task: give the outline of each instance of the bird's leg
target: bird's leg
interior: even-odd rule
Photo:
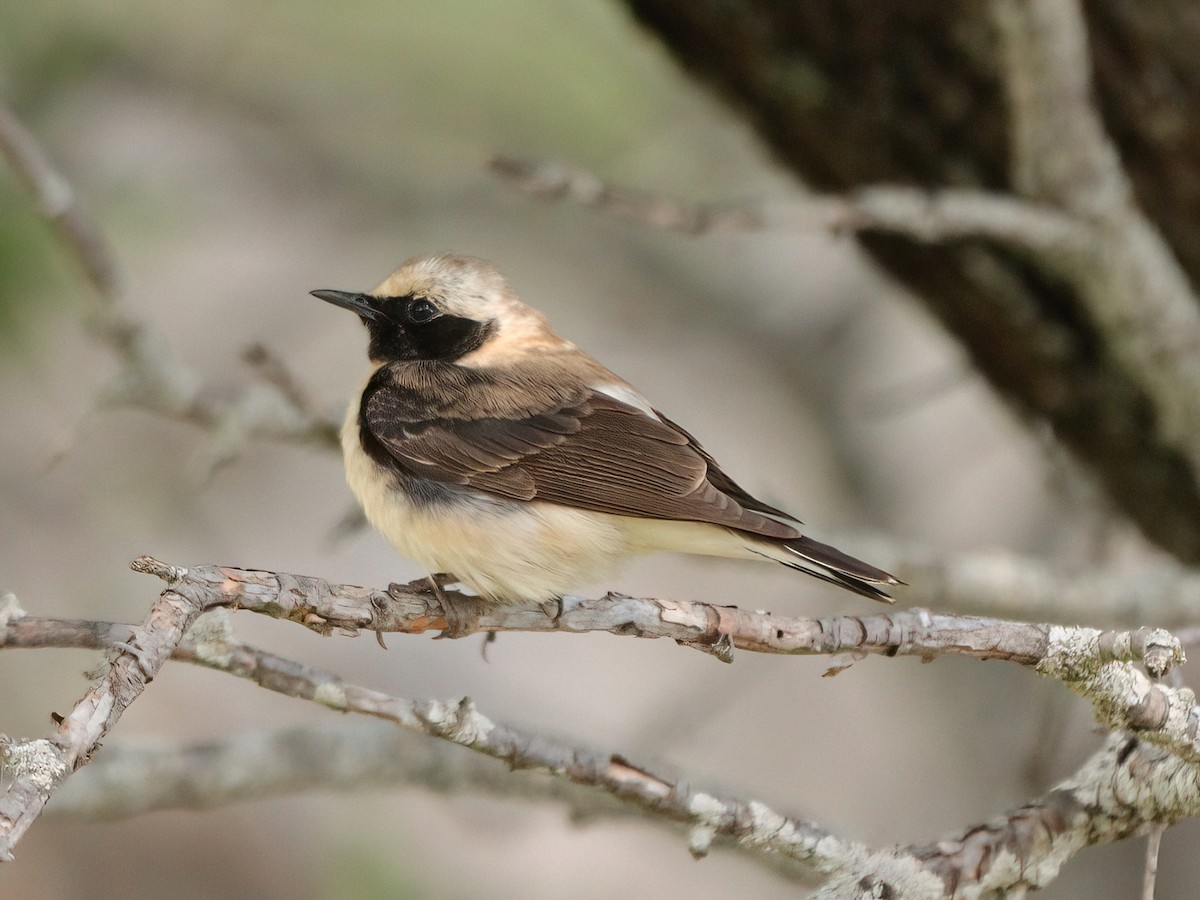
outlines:
[[[427,579],[433,593],[440,602],[444,600],[442,588],[458,582],[458,578],[451,573],[441,572],[428,574]]]
[[[431,573],[427,578],[431,590],[444,611],[447,627],[436,637],[438,639],[463,637],[476,632],[480,601],[474,597],[468,597],[456,592],[446,593],[442,588],[458,582],[457,577],[449,573]]]
[[[564,612],[564,604],[562,596],[558,596],[542,602],[540,605],[543,611],[551,620],[556,625],[558,624]]]

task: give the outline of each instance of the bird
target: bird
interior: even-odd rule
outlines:
[[[313,296],[356,313],[368,331],[369,373],[349,404],[341,435],[346,478],[367,519],[403,555],[452,582],[467,586],[484,604],[506,605],[560,601],[573,588],[608,577],[625,557],[662,551],[776,562],[871,599],[893,602],[884,587],[902,583],[890,574],[800,533],[798,519],[754,497],[730,478],[692,435],[653,407],[638,390],[553,330],[543,314],[524,304],[495,265],[474,257],[446,253],[413,257],[371,291],[313,290]]]

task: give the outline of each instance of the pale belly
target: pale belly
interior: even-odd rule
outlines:
[[[605,514],[543,502],[512,501],[471,491],[436,490],[445,496],[414,501],[390,473],[371,459],[362,448],[359,436],[357,401],[352,404],[341,432],[347,481],[371,525],[383,534],[403,555],[426,568],[429,573],[450,573],[483,597],[498,603],[541,602],[560,597],[584,584],[606,579],[626,555],[667,551],[756,560],[775,557],[776,549],[719,526],[694,522],[661,520]]]
[[[581,584],[602,579],[611,573],[616,562],[630,549],[615,518],[540,502],[517,502],[476,494],[429,502],[413,502],[392,477],[361,450],[355,410],[343,428],[343,446],[347,480],[371,525],[387,537],[399,552],[430,571],[451,573],[481,596],[500,603],[539,602],[559,597]]]

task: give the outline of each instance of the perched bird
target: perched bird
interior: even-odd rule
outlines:
[[[450,254],[412,258],[370,293],[317,290],[312,295],[357,313],[368,330],[371,372],[350,406],[341,435],[347,478],[369,521],[402,553],[436,573],[449,573],[490,603],[542,602],[558,598],[580,583],[600,580],[628,554],[668,551],[777,562],[874,599],[891,601],[880,586],[899,583],[893,576],[801,534],[793,517],[759,500],[737,485],[691,435],[653,408],[637,390],[552,330],[543,315],[522,303],[496,267],[482,260]]]

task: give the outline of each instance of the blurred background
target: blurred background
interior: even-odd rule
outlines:
[[[487,172],[494,153],[564,159],[610,179],[696,200],[795,197],[803,189],[775,167],[742,123],[693,85],[619,6],[606,0],[319,4],[44,0],[0,13],[0,90],[60,165],[103,227],[130,279],[126,313],[162,333],[187,367],[232,391],[251,377],[239,357],[258,340],[287,361],[322,404],[341,410],[365,371],[365,337],[354,319],[307,296],[312,288],[369,289],[410,255],[452,250],[495,260],[526,301],[695,434],[740,482],[854,552],[882,533],[947,552],[997,546],[1082,565],[1098,546],[1139,548],[1138,539],[1112,523],[1058,452],[1008,412],[921,307],[866,262],[852,240],[814,232],[682,237],[527,198]],[[1086,704],[1015,666],[868,659],[829,680],[827,660],[740,656],[732,668],[666,644],[600,637],[503,635],[482,660],[478,639],[433,643],[426,637],[329,639],[243,613],[234,622],[242,638],[400,697],[472,697],[491,718],[666,768],[873,844],[923,842],[1027,800],[1073,770],[1099,743]],[[215,474],[205,433],[140,411],[96,409],[97,392],[117,365],[84,327],[96,301],[7,170],[0,177],[0,583],[32,614],[139,622],[160,586],[126,568],[134,556],[281,570],[372,586],[422,575],[368,530],[338,540],[334,527],[353,507],[336,454],[261,442]],[[17,863],[0,868],[0,896],[49,898],[256,897],[270,898],[425,897],[795,896],[796,887],[728,852],[695,863],[676,834],[635,820],[574,826],[560,808],[400,789],[337,795],[322,793],[102,824],[44,818],[20,845]],[[211,672],[169,665],[106,742],[213,741],[251,730],[335,720],[332,713]],[[735,604],[793,614],[875,611],[867,602],[772,566],[660,556],[629,567],[603,589]],[[14,650],[0,655],[0,729],[31,737],[80,696],[96,653]],[[1131,897],[1142,879],[1141,841],[1084,851],[1046,896]],[[1194,823],[1166,833],[1158,897],[1194,897],[1200,874],[1178,850],[1198,837]],[[925,603],[916,585],[900,603]]]

